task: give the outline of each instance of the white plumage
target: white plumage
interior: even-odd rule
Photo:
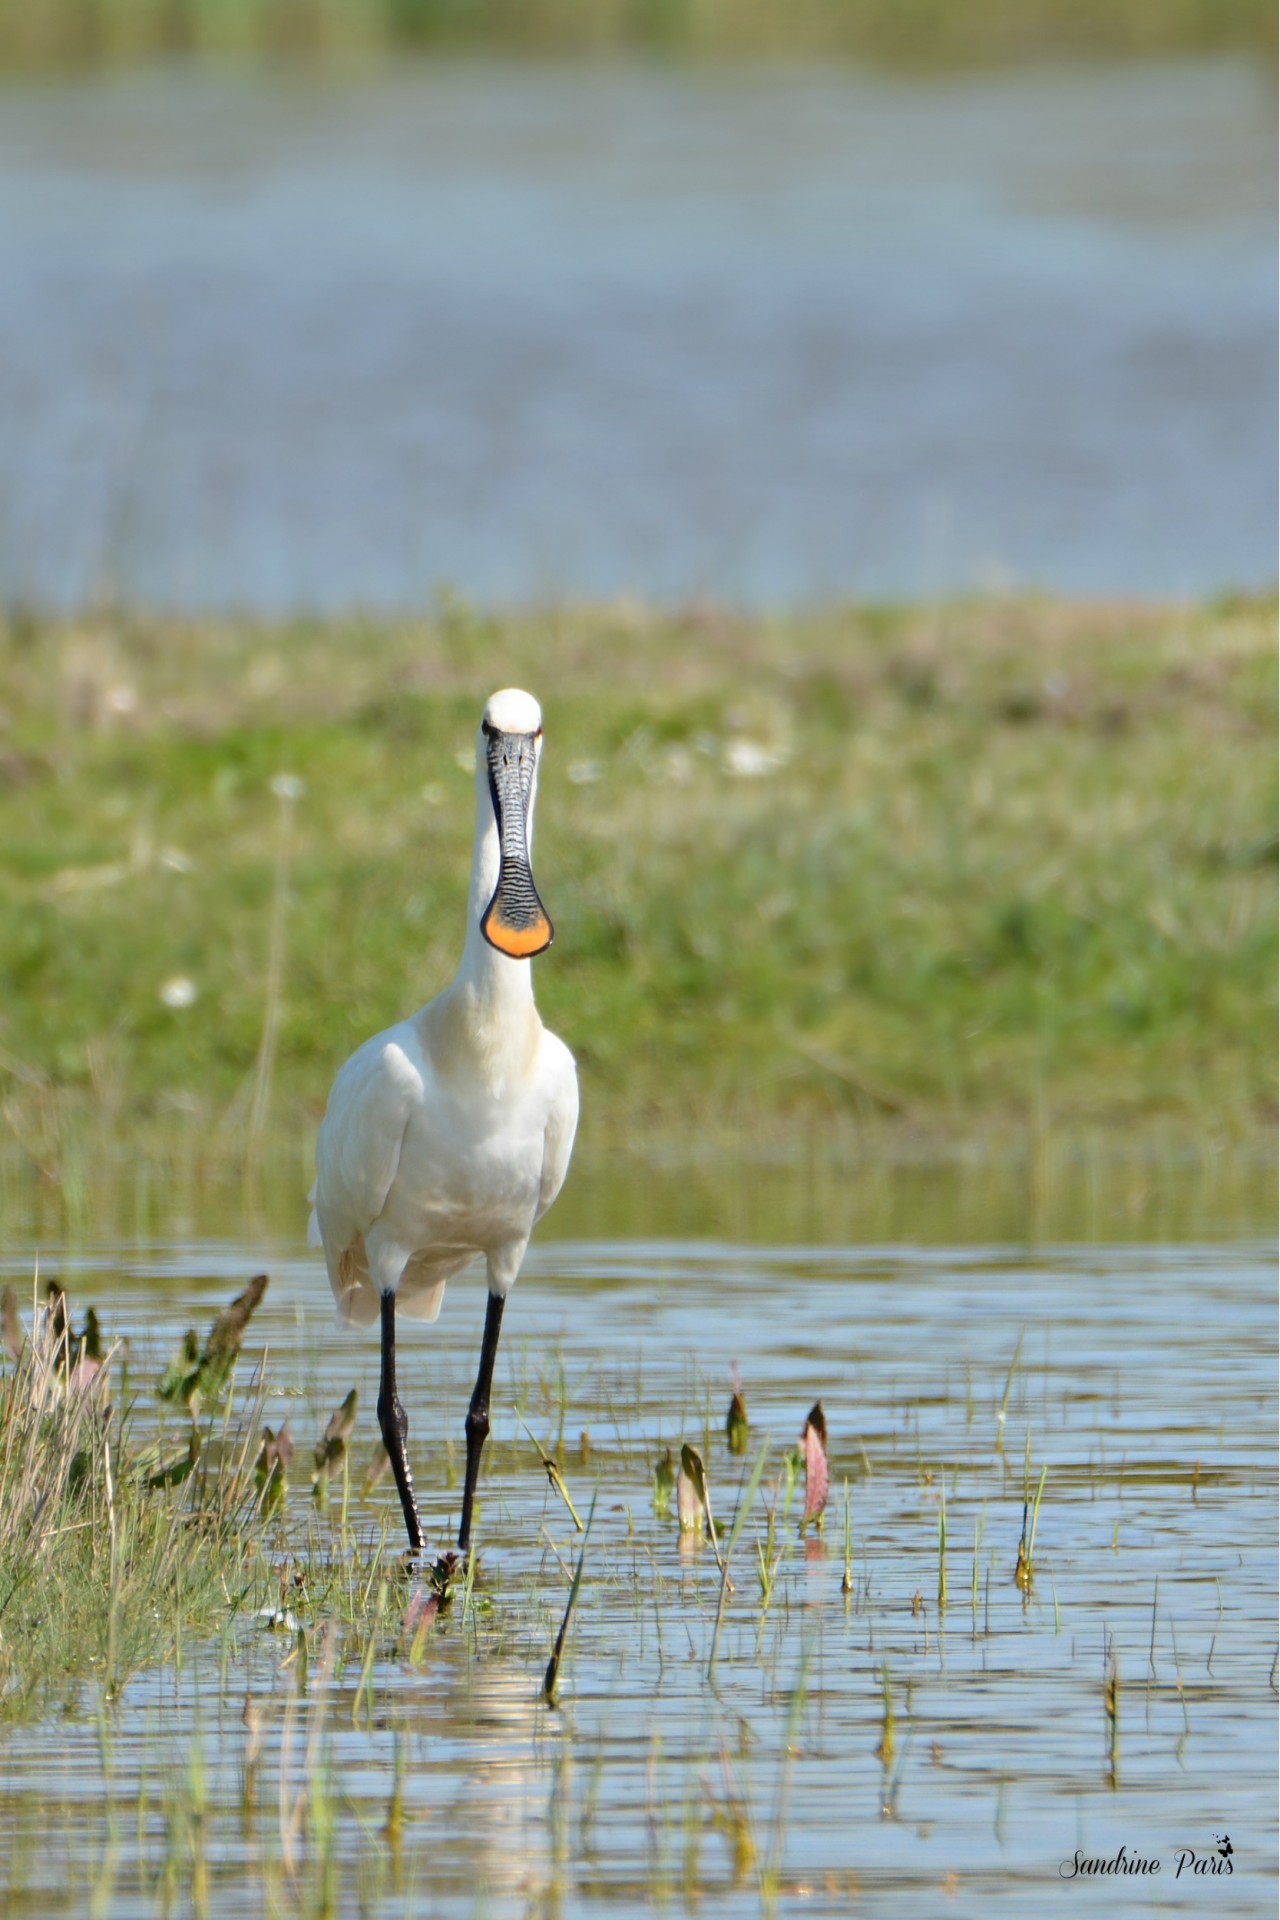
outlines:
[[[530,849],[541,737],[541,711],[530,695],[509,689],[489,700],[477,739],[475,842],[466,937],[459,969],[451,985],[421,1010],[364,1043],[338,1071],[318,1137],[312,1239],[323,1244],[330,1281],[343,1318],[366,1325],[384,1315],[382,1429],[396,1465],[386,1414],[394,1402],[393,1305],[419,1319],[436,1319],[447,1280],[477,1256],[484,1257],[495,1322],[518,1275],[533,1227],[554,1200],[567,1172],[578,1116],[577,1075],[570,1050],[542,1025],[532,997],[531,956],[550,943],[551,929],[531,878]],[[488,1324],[477,1393],[487,1434],[488,1375],[492,1371]],[[464,1545],[471,1500],[465,1498]]]
[[[567,1171],[578,1115],[577,1079],[570,1051],[538,1022],[530,1069],[487,1075],[480,1059],[448,1059],[448,1048],[432,1044],[433,1033],[445,1024],[443,995],[420,1013],[368,1041],[344,1064],[335,1082],[317,1146],[316,1221],[339,1311],[350,1323],[371,1324],[378,1318],[380,1292],[397,1291],[399,1311],[429,1322],[438,1316],[446,1281],[478,1255],[486,1257],[490,1290],[505,1297],[516,1280],[533,1227],[557,1196]]]

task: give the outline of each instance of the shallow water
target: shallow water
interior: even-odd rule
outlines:
[[[182,608],[419,607],[443,584],[483,602],[631,593],[667,599],[705,592],[758,606],[851,595],[909,596],[1011,582],[1085,593],[1201,594],[1275,579],[1274,104],[1265,71],[1228,60],[908,81],[844,70],[679,70],[653,66],[437,65],[306,82],[167,69],[0,94],[0,598],[66,607],[101,598]]]
[[[333,1825],[336,1912],[589,1915],[645,1909],[788,1913],[1025,1911],[1028,1901],[1114,1913],[1273,1911],[1276,1879],[1276,1376],[1273,1257],[1261,1243],[922,1247],[619,1238],[540,1243],[507,1312],[477,1529],[482,1574],[470,1605],[459,1595],[413,1666],[389,1626],[365,1695],[339,1644],[331,1670],[315,1638],[306,1695],[299,1695],[293,1636],[239,1620],[216,1648],[186,1648],[178,1670],[136,1678],[113,1711],[3,1734],[0,1882],[6,1912],[102,1911],[309,1911],[325,1818]],[[259,1247],[213,1238],[42,1253],[42,1265],[132,1341],[135,1383],[259,1265],[273,1275],[240,1375],[269,1347],[267,1419],[307,1439],[353,1383],[361,1395],[354,1464],[372,1452],[377,1342],[333,1329],[323,1269],[294,1239]],[[456,1522],[462,1425],[482,1319],[479,1283],[454,1282],[436,1328],[404,1330],[400,1375],[424,1520],[437,1545]],[[770,1467],[737,1549],[713,1676],[707,1677],[720,1584],[709,1546],[681,1551],[674,1520],[653,1513],[652,1464],[663,1447],[692,1439],[706,1455],[714,1510],[727,1530],[744,1464],[728,1455],[721,1428],[735,1365]],[[560,1459],[579,1511],[598,1501],[557,1709],[541,1702],[541,1680],[579,1543],[515,1411]],[[829,1426],[833,1497],[823,1538],[799,1542],[781,1461],[818,1396]],[[1112,1857],[1118,1847],[1161,1859],[1162,1874],[1081,1887],[1059,1877],[1077,1850]],[[1030,1596],[1013,1583],[1029,1443],[1032,1487],[1047,1466]],[[349,1509],[362,1557],[399,1516],[385,1487]],[[253,1816],[241,1812],[246,1692],[264,1720]],[[281,1825],[305,1782],[317,1825],[299,1827],[295,1887],[281,1874]],[[1233,1846],[1231,1878],[1174,1877],[1179,1847],[1210,1858],[1222,1834]],[[771,1500],[783,1555],[767,1611],[755,1569]],[[1108,1650],[1119,1672],[1118,1739],[1112,1752],[1103,1697]],[[849,1482],[852,1594],[842,1595],[844,1482]],[[939,1510],[945,1493],[948,1605],[938,1604]],[[307,1528],[305,1478],[289,1509],[296,1539]],[[882,1757],[886,1684],[895,1709],[893,1754]],[[7,1275],[30,1278],[31,1251],[9,1248]],[[385,1831],[398,1766],[403,1817]]]

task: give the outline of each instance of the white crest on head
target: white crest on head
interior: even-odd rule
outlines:
[[[483,724],[502,733],[521,734],[536,734],[542,726],[541,710],[536,698],[521,689],[508,688],[494,693],[487,702],[483,717]]]

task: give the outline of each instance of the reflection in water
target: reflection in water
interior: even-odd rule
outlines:
[[[0,598],[68,606],[94,597],[201,608],[418,607],[444,582],[479,600],[710,593],[759,605],[856,594],[911,596],[1008,580],[1085,592],[1201,593],[1275,578],[1273,110],[1263,76],[1241,63],[1174,64],[906,83],[832,72],[436,65],[363,80],[278,84],[177,71],[2,92],[0,115]]]
[[[865,1129],[834,1124],[824,1143],[804,1136],[792,1158],[702,1152],[685,1140],[675,1150],[623,1156],[581,1148],[557,1208],[556,1233],[565,1240],[715,1239],[768,1244],[1056,1245],[1066,1242],[1137,1243],[1235,1240],[1269,1233],[1276,1214],[1276,1160],[1263,1137],[1236,1148],[1178,1142],[1163,1151],[1158,1137],[1029,1135],[1007,1151],[966,1147],[943,1157],[927,1148],[917,1160],[897,1142],[885,1152]],[[192,1273],[198,1245],[238,1237],[247,1247],[290,1243],[296,1234],[315,1169],[310,1137],[269,1157],[251,1194],[230,1160],[208,1156],[206,1139],[190,1119],[175,1120],[164,1162],[121,1151],[109,1118],[64,1150],[73,1177],[53,1182],[25,1151],[0,1149],[0,1223],[8,1248],[61,1246],[74,1263],[81,1249],[176,1246],[185,1272]],[[484,1313],[480,1302],[474,1330],[477,1342]],[[210,1283],[218,1270],[211,1248]]]
[[[408,1589],[395,1590],[371,1660],[314,1622],[305,1692],[294,1639],[232,1617],[223,1647],[185,1648],[179,1668],[137,1678],[101,1722],[91,1697],[62,1724],[6,1731],[0,1809],[0,1898],[51,1913],[65,1886],[121,1916],[161,1909],[166,1860],[201,1848],[211,1914],[281,1910],[280,1811],[300,1805],[296,1872],[309,1887],[332,1839],[341,1911],[591,1915],[650,1906],[736,1914],[760,1875],[775,1875],[780,1902],[834,1915],[883,1892],[908,1914],[1022,1912],[1078,1845],[1099,1857],[1136,1843],[1172,1863],[1174,1848],[1230,1831],[1241,1911],[1261,1911],[1274,1892],[1275,1351],[1272,1260],[1250,1245],[912,1249],[685,1240],[598,1241],[538,1247],[512,1301],[511,1347],[500,1357],[475,1590],[444,1613],[414,1666],[398,1633]],[[301,1442],[354,1382],[361,1392],[355,1460],[372,1444],[376,1356],[332,1326],[324,1272],[296,1239],[261,1248],[210,1238],[198,1244],[43,1254],[133,1347],[132,1380],[144,1384],[182,1328],[264,1258],[273,1279],[252,1339],[271,1350],[272,1425],[286,1407]],[[423,1521],[445,1539],[458,1501],[447,1454],[483,1289],[459,1287],[436,1327],[406,1342],[401,1387],[422,1452]],[[653,1513],[653,1461],[685,1437],[705,1454],[719,1524],[729,1533],[740,1479],[767,1438],[771,1463],[738,1547],[711,1685],[706,1674],[721,1587],[711,1549],[681,1553],[674,1514]],[[555,1710],[541,1701],[541,1678],[579,1542],[515,1416],[557,1451],[575,1498],[599,1484],[596,1519]],[[799,1539],[782,1460],[818,1395],[828,1418],[832,1497],[824,1538]],[[394,1494],[386,1484],[351,1512],[360,1565],[382,1532],[399,1539]],[[1030,1591],[1013,1581],[1026,1495],[1046,1469]],[[722,1428],[736,1361],[752,1425],[747,1456],[729,1456]],[[241,1813],[247,1693],[261,1732],[251,1817]],[[1149,1887],[1108,1884],[1107,1913],[1148,1913]],[[849,1487],[852,1593],[844,1593],[844,1488]],[[308,1528],[305,1487],[289,1496],[296,1541]],[[940,1515],[945,1506],[948,1602],[940,1604]],[[1114,1747],[1108,1735],[1108,1664],[1118,1673]],[[9,1246],[6,1271],[29,1274],[32,1249]],[[318,1589],[329,1550],[322,1522],[316,1545]]]
[[[541,1703],[538,1671],[495,1650],[476,1658],[442,1635],[429,1649],[422,1672],[401,1672],[388,1692],[371,1741],[378,1761],[370,1768],[370,1734],[343,1732],[337,1739],[338,1752],[348,1754],[343,1777],[365,1774],[363,1793],[373,1799],[385,1789],[387,1745],[402,1750],[402,1814],[411,1832],[417,1822],[445,1835],[453,1862],[441,1861],[437,1874],[447,1885],[458,1878],[458,1862],[468,1863],[480,1898],[504,1902],[517,1895],[526,1900],[544,1886],[552,1870],[548,1825],[548,1784],[558,1765],[563,1723]],[[331,1717],[336,1728],[349,1720],[350,1688],[332,1704]]]

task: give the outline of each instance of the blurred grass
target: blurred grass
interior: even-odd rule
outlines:
[[[273,58],[332,56],[421,48],[545,55],[652,53],[681,57],[849,58],[923,69],[1027,60],[1246,51],[1270,60],[1276,45],[1275,10],[1260,0],[967,0],[793,0],[785,7],[774,0],[350,0],[39,0],[0,0],[0,67],[46,69],[188,53]]]
[[[8,988],[0,1015],[0,1078],[8,1127],[35,1165],[52,1169],[68,1116],[93,1114],[118,1141],[194,1128],[212,1147],[243,1152],[265,1015],[282,771],[306,782],[292,813],[282,984],[268,1112],[270,1137],[307,1143],[337,1064],[356,1043],[444,986],[460,953],[473,821],[471,748],[482,699],[499,684],[528,684],[543,701],[547,727],[535,864],[558,940],[535,970],[541,1011],[579,1056],[586,1137],[596,1142],[816,1139],[848,1123],[918,1142],[1028,1137],[1052,1127],[1252,1144],[1269,1137],[1275,1110],[1276,855],[1274,606],[1248,601],[1195,610],[1004,601],[746,621],[708,608],[666,616],[630,605],[484,619],[451,602],[420,622],[265,625],[105,617],[63,624],[12,615],[0,629],[0,962]]]

